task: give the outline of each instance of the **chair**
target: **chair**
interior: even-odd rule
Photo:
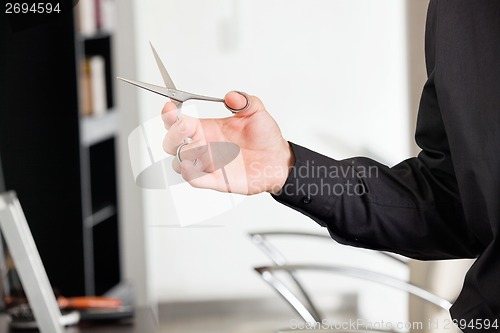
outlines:
[[[324,319],[311,297],[309,293],[299,279],[296,273],[305,271],[314,272],[326,272],[369,281],[401,290],[416,296],[445,310],[449,310],[452,304],[448,301],[432,293],[413,284],[386,274],[356,267],[341,265],[297,264],[290,264],[285,257],[273,244],[269,239],[279,237],[313,238],[331,241],[330,235],[304,232],[288,231],[267,231],[263,232],[253,232],[249,234],[252,241],[275,265],[257,267],[253,268],[261,277],[267,283],[288,303],[304,322],[310,324],[321,323]],[[375,252],[402,265],[408,265],[402,256],[384,252]],[[277,273],[285,273],[293,287],[295,287],[295,292],[279,277]],[[325,333],[331,330],[320,330]],[[348,332],[347,329],[341,332]],[[299,332],[301,330],[293,330]]]

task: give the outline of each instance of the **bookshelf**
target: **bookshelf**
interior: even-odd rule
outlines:
[[[98,117],[82,117],[80,124],[81,141],[84,146],[91,146],[97,143],[115,136],[118,130],[117,126],[118,122],[118,110],[114,109],[109,109],[105,115]]]
[[[78,4],[74,12],[68,11],[54,19],[21,31],[11,31],[8,19],[2,15],[1,28],[2,57],[0,63],[2,74],[0,108],[0,151],[7,189],[17,191],[52,286],[64,296],[100,295],[121,283],[120,250],[119,234],[120,230],[116,153],[119,111],[116,106],[113,82],[113,32],[108,25],[104,30],[102,21],[97,20],[95,29],[80,30],[82,19]],[[100,76],[91,93],[102,100],[90,104],[105,106],[100,109],[82,110],[82,62],[92,58],[96,61]],[[112,0],[99,0],[106,3],[108,13]],[[82,6],[90,1],[80,0]]]

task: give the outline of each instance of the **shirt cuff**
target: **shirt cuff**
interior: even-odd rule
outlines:
[[[291,170],[287,179],[280,192],[276,195],[272,195],[277,201],[298,211],[312,218],[322,226],[326,226],[326,220],[332,217],[333,208],[338,198],[343,195],[348,191],[355,191],[354,185],[350,182],[349,177],[342,177],[343,173],[349,173],[349,169],[351,165],[335,160],[290,142],[295,158],[295,163]]]

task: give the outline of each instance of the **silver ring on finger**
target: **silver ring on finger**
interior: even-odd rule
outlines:
[[[178,146],[176,153],[176,157],[180,165],[182,163],[181,152],[182,148],[192,142],[192,139],[188,138],[185,138],[182,143]]]

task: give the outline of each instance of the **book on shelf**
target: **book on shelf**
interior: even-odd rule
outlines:
[[[79,83],[79,91],[80,111],[82,115],[87,116],[92,115],[92,99],[91,94],[90,69],[90,64],[88,60],[89,59],[85,59],[80,62],[79,77],[80,82]]]
[[[105,32],[110,32],[114,31],[115,27],[115,15],[116,13],[115,0],[96,0],[98,8],[97,19],[97,26],[98,30]]]
[[[77,25],[79,33],[83,36],[91,36],[96,34],[97,32],[96,11],[95,0],[80,0],[76,8],[78,14],[77,17],[78,23]]]
[[[101,32],[105,32],[108,33],[114,30],[115,24],[115,0],[80,0],[76,7],[78,24],[77,25],[79,33],[85,37],[91,37],[96,35]]]
[[[105,71],[105,59],[101,56],[91,56],[93,57],[88,57],[83,60],[80,66],[80,109],[83,116],[97,116],[105,114],[107,110],[106,80]]]

